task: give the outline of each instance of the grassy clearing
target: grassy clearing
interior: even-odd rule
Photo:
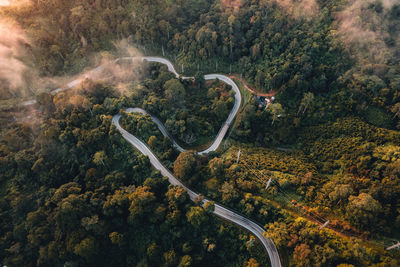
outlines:
[[[242,109],[249,103],[253,95],[246,89],[240,80],[234,78],[233,80],[237,85],[238,86],[242,96]]]

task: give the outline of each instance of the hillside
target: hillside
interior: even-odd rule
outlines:
[[[280,261],[283,266],[396,266],[400,264],[399,249],[385,250],[400,239],[400,4],[393,0],[155,0],[83,0],[77,1],[47,0],[0,1],[0,266],[265,266]],[[175,186],[158,171],[161,165],[183,184]],[[140,141],[134,143],[112,121],[119,115],[122,128]],[[262,227],[264,237],[259,237],[250,229],[251,222]],[[225,219],[219,207],[224,207],[237,217]],[[233,81],[212,79],[205,81],[206,74],[215,74]],[[127,112],[126,108],[142,108],[148,115]],[[142,154],[144,145],[157,160]],[[236,226],[238,218],[246,218],[243,228]],[[192,203],[190,189],[200,194]],[[167,134],[161,132],[154,118],[164,127]],[[144,56],[155,56],[158,60],[144,60]],[[196,153],[208,148],[208,153]]]

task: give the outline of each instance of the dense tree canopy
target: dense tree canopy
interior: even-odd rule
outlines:
[[[9,266],[113,265],[168,266],[264,266],[267,262],[264,252],[251,236],[211,216],[214,203],[210,202],[203,208],[190,202],[183,188],[169,186],[167,181],[151,168],[148,158],[135,151],[123,140],[111,123],[112,115],[120,112],[122,126],[147,144],[173,173],[186,184],[263,225],[290,266],[396,266],[400,261],[394,251],[384,251],[383,245],[398,237],[400,226],[400,133],[400,40],[400,5],[395,1],[371,0],[335,1],[215,0],[155,0],[83,0],[79,1],[42,0],[30,1],[0,9],[0,16],[18,21],[24,33],[0,42],[2,62],[17,62],[11,80],[0,70],[0,233],[0,263]],[[152,64],[134,65],[135,80],[125,79],[116,86],[85,79],[78,89],[53,95],[47,92],[57,86],[50,82],[54,76],[71,76],[106,58],[132,55],[132,47],[147,55],[166,55],[182,74],[195,76],[194,81],[178,79],[163,66]],[[230,87],[219,81],[204,81],[204,73],[233,73],[243,93],[243,104],[229,133],[226,145],[210,156],[198,156],[192,150],[179,154],[148,116],[120,111],[127,107],[141,107],[160,119],[174,139],[189,149],[196,149],[208,143],[216,134],[232,108],[234,100]],[[15,107],[21,97],[37,94],[34,109]],[[239,80],[245,80],[255,91],[268,93],[267,99],[248,93]],[[121,71],[128,68],[119,62],[110,73],[122,76]],[[318,229],[328,218],[331,223],[324,229]],[[31,89],[39,82],[40,91]],[[236,163],[238,149],[243,153]]]
[[[107,101],[118,107],[119,98],[100,98],[97,89],[104,90],[100,84],[84,84],[80,89],[59,94],[51,100],[55,107],[55,111],[46,113],[46,119],[42,125],[15,124],[0,142],[1,179],[0,222],[1,235],[0,248],[1,264],[9,266],[59,266],[63,265],[120,266],[143,265],[147,266],[240,265],[255,257],[260,262],[266,263],[261,246],[258,252],[248,250],[244,244],[249,238],[248,234],[219,220],[209,212],[213,207],[212,202],[206,209],[192,204],[185,190],[180,187],[169,186],[168,181],[152,169],[148,159],[125,142],[112,124],[110,114],[115,112],[114,108],[107,109]],[[149,124],[141,117],[133,117],[138,123]],[[143,127],[144,134],[152,129],[150,124],[149,128]],[[112,88],[108,88],[109,92],[112,97]],[[85,100],[76,102],[77,98]]]

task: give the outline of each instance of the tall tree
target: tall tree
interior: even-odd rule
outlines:
[[[285,112],[280,103],[272,103],[268,105],[267,105],[265,109],[270,115],[271,113],[272,118],[272,122],[271,124],[273,125],[275,121],[284,116],[285,114]]]
[[[300,103],[300,105],[297,113],[300,113],[301,110],[303,114],[304,114],[306,110],[314,100],[314,94],[311,92],[307,92],[303,94],[303,97]]]

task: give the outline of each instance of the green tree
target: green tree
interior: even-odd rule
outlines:
[[[190,223],[196,228],[200,228],[203,223],[207,221],[207,217],[205,212],[203,208],[201,207],[190,207],[189,211],[186,214],[187,219],[189,223]]]
[[[129,199],[131,202],[129,209],[130,213],[130,221],[137,221],[144,218],[143,217],[144,215],[148,215],[154,211],[156,203],[155,202],[156,198],[153,192],[151,192],[149,187],[143,186],[139,186],[134,192],[129,195]],[[146,218],[151,219],[151,216]]]
[[[210,87],[208,90],[207,95],[208,98],[212,100],[213,100],[218,97],[218,93],[217,91],[214,87]]]
[[[177,256],[174,250],[169,250],[163,254],[164,261],[164,265],[165,267],[169,267],[176,266],[178,261]]]
[[[251,257],[248,261],[246,266],[249,267],[258,267],[260,266],[256,259],[252,258]]]
[[[209,162],[208,166],[210,170],[211,175],[215,176],[219,176],[223,173],[224,167],[224,163],[222,159],[216,157],[209,161]]]
[[[147,249],[147,254],[150,261],[151,262],[154,264],[158,263],[159,265],[162,254],[161,256],[161,247],[154,242],[150,244]]]
[[[400,102],[398,103],[397,103],[394,105],[393,106],[391,109],[391,112],[394,113],[394,117],[399,117],[400,119]]]
[[[185,91],[184,87],[180,82],[179,80],[175,79],[171,79],[164,83],[165,95],[166,97],[170,103],[179,105],[183,104],[185,97]]]
[[[92,237],[88,237],[84,239],[78,244],[74,246],[74,253],[88,260],[94,257],[98,252],[98,245],[96,244],[96,240]]]
[[[379,214],[381,213],[382,207],[380,203],[376,200],[369,194],[365,193],[361,193],[357,196],[349,196],[349,202],[346,209],[346,215],[349,220],[357,226],[363,229],[367,229],[369,228],[376,227],[376,224],[379,220]]]
[[[204,210],[208,213],[213,213],[215,209],[215,203],[213,201],[209,201],[205,203],[204,206]]]
[[[272,119],[272,124],[273,126],[274,122],[280,118],[282,118],[285,114],[285,112],[280,103],[272,103],[268,105],[267,106],[265,109],[270,115],[271,113]]]
[[[178,179],[180,179],[183,181],[189,180],[195,173],[196,171],[196,166],[197,164],[195,155],[193,151],[183,151],[178,157],[174,163],[174,173]]]
[[[306,244],[302,243],[302,244],[297,245],[294,250],[293,258],[294,258],[298,266],[310,266],[310,256],[311,252],[310,247]]]
[[[301,100],[299,108],[297,113],[301,113],[299,112],[302,111],[303,115],[307,109],[312,103],[314,100],[314,94],[311,92],[306,92],[308,93],[304,93],[302,100]]]
[[[122,246],[124,240],[124,236],[121,234],[117,232],[113,232],[109,234],[109,237],[113,245],[114,244],[120,246]]]
[[[190,255],[184,255],[181,259],[179,263],[178,267],[187,267],[192,265],[192,259]]]
[[[275,223],[270,223],[267,228],[267,230],[264,235],[265,236],[272,239],[278,248],[283,248],[287,246],[288,242],[290,236],[288,228],[286,223],[280,222],[273,222]]]
[[[101,165],[105,166],[105,162],[107,159],[107,155],[106,157],[105,151],[99,151],[95,153],[93,157],[93,162],[97,165],[103,164]]]
[[[213,111],[216,117],[220,120],[222,120],[227,117],[227,115],[229,112],[229,110],[226,102],[221,99],[217,99],[214,103],[213,101]]]
[[[344,200],[348,198],[353,192],[353,191],[350,185],[346,184],[338,184],[340,185],[335,185],[335,186],[334,190],[330,193],[329,194],[329,199],[332,201],[336,202],[340,200]]]
[[[150,148],[153,149],[155,148],[157,141],[157,140],[156,136],[153,135],[149,137],[148,142],[147,142]]]
[[[194,78],[195,78],[195,82],[198,87],[199,88],[203,88],[205,84],[204,73],[200,71],[198,71],[197,73],[196,71]]]
[[[174,187],[168,190],[168,191],[165,195],[167,198],[170,204],[171,205],[175,205],[173,206],[179,207],[185,204],[189,200],[188,197],[189,197],[186,190],[184,188],[180,187]]]
[[[239,197],[239,195],[234,186],[233,183],[225,181],[220,190],[222,194],[222,201],[227,204],[231,203]]]

